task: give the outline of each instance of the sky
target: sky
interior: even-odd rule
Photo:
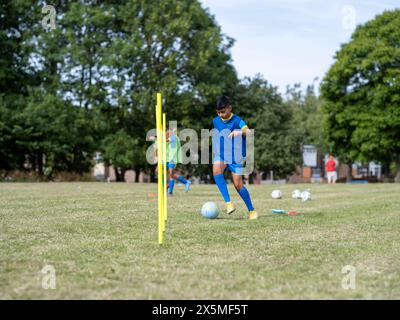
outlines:
[[[258,72],[271,84],[278,87],[280,92],[285,93],[287,85],[302,83],[303,89],[307,84],[312,84],[317,76],[315,84],[318,85],[334,61],[335,52],[339,50],[341,44],[349,41],[352,33],[357,25],[362,24],[386,10],[392,10],[400,7],[400,0],[251,0],[200,0],[203,6],[209,9],[210,13],[214,15],[224,34],[235,39],[235,44],[231,51],[234,65],[240,78],[247,76],[254,77]]]

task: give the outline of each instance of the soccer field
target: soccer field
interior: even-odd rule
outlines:
[[[265,185],[248,187],[260,218],[254,221],[245,220],[246,208],[230,184],[230,192],[238,210],[229,218],[223,211],[217,220],[205,220],[200,214],[201,205],[208,200],[223,204],[215,185],[193,185],[191,191],[185,195],[182,186],[177,186],[175,195],[169,199],[169,216],[164,245],[160,247],[157,240],[157,198],[151,195],[157,190],[156,184],[74,183],[1,183],[0,191],[0,299],[350,299],[400,299],[400,184],[346,185],[279,185],[284,194],[283,200],[272,200],[271,191],[278,186]],[[55,268],[56,289],[44,289],[42,269],[48,264]],[[311,188],[313,199],[307,202],[291,199],[291,190]],[[270,213],[273,208],[294,209],[302,213],[297,216],[278,215]],[[346,279],[355,279],[355,289],[343,289],[342,283],[350,283]],[[355,273],[341,273],[344,266],[354,267]]]

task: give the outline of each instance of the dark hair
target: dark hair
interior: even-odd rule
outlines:
[[[217,101],[216,108],[217,110],[222,109],[230,105],[231,103],[229,97],[222,95],[217,97]]]

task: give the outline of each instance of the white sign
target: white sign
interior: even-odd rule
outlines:
[[[303,162],[304,166],[312,167],[316,167],[317,165],[317,152],[316,148],[312,145],[304,145],[303,148]]]

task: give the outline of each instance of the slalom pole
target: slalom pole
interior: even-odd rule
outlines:
[[[167,160],[167,148],[166,127],[166,113],[163,113],[163,164],[164,172],[163,170],[164,176],[163,184],[164,190],[163,196],[164,198],[164,202],[163,206],[164,212],[164,219],[166,223],[168,219],[167,193],[167,183],[168,179]],[[165,224],[164,226],[164,232],[165,230]]]
[[[162,163],[163,158],[162,127],[162,103],[161,94],[157,93],[156,118],[157,142],[157,149],[158,183],[158,240],[160,245],[164,244],[163,243],[164,222],[163,209],[164,202],[163,197],[163,167]]]

